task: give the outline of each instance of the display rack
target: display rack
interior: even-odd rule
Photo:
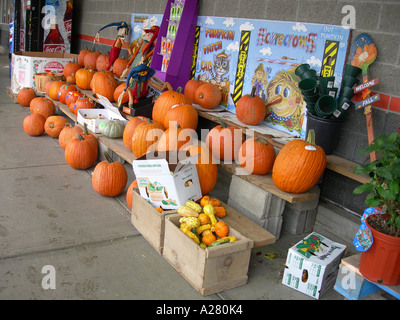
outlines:
[[[170,22],[171,6],[176,0],[168,0],[162,20],[153,55],[150,67],[156,69],[155,77],[164,82],[169,82],[175,91],[179,87],[183,88],[186,83],[190,78],[190,72],[191,68],[196,26],[199,7],[198,6],[197,0],[185,0],[178,27],[175,35],[175,39],[166,71],[161,71],[164,69],[163,64],[162,45],[161,47],[162,38],[167,36],[168,28]]]

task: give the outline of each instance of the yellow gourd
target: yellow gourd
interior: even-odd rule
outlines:
[[[215,211],[214,207],[210,204],[208,204],[203,207],[203,209],[204,213],[208,215],[210,219],[212,227],[213,226],[217,223],[217,220],[215,216]]]
[[[178,207],[177,211],[181,216],[186,217],[198,217],[199,213],[192,209],[192,208],[185,206],[182,206]]]
[[[185,207],[186,206],[190,208],[199,213],[201,213],[202,209],[200,205],[194,201],[190,200],[185,203]]]

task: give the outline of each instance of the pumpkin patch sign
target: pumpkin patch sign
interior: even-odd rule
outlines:
[[[255,95],[259,96],[266,103],[266,113],[264,121],[267,125],[296,136],[304,138],[306,125],[305,117],[306,105],[298,86],[300,79],[294,72],[298,65],[308,63],[320,76],[335,76],[335,87],[340,89],[350,32],[350,28],[340,26],[304,23],[235,18],[200,16],[197,22],[199,30],[198,34],[197,59],[193,61],[194,78],[218,85],[223,93],[222,104],[229,111],[235,114],[238,101],[243,96],[252,92],[255,86]]]

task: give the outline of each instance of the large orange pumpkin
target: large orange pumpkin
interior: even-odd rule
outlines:
[[[209,194],[214,188],[216,184],[218,175],[218,168],[215,160],[212,155],[210,151],[207,147],[195,145],[190,145],[183,149],[189,151],[191,157],[195,156],[200,155],[196,162],[196,166],[200,184],[201,190],[203,196]]]
[[[195,103],[195,93],[198,87],[200,87],[205,82],[195,79],[191,79],[185,84],[184,91],[184,95],[192,102],[190,103]]]
[[[101,195],[111,197],[117,196],[123,192],[126,186],[127,182],[127,172],[123,164],[117,161],[113,161],[105,151],[106,159],[108,159],[97,164],[93,172],[92,177],[92,185],[94,190]]]
[[[53,100],[58,101],[58,95],[59,89],[64,83],[65,85],[65,81],[57,80],[51,84],[49,92],[49,97]]]
[[[82,128],[78,126],[74,126],[69,123],[67,123],[63,129],[61,131],[58,138],[58,141],[61,147],[65,150],[66,146],[71,139],[75,136],[75,132],[80,134],[84,131],[83,130]]]
[[[315,145],[315,134],[314,130],[310,130],[306,142],[302,139],[295,139],[289,142],[279,151],[272,169],[272,178],[276,187],[286,192],[295,193],[302,193],[307,191],[316,184],[321,177],[326,167],[326,155],[323,149],[319,146]]]
[[[134,188],[137,188],[138,186],[137,180],[135,179],[129,186],[126,193],[126,201],[128,206],[132,211],[132,204]]]
[[[65,79],[66,79],[71,76],[75,77],[76,72],[83,66],[78,63],[74,62],[68,62],[65,66],[63,70],[63,75]]]
[[[109,100],[110,102],[114,102],[114,92],[118,85],[112,73],[108,71],[99,71],[94,74],[92,81],[92,92],[95,94],[99,94],[103,96]]]
[[[254,137],[246,140],[242,145],[239,150],[238,159],[240,166],[244,168],[248,172],[252,174],[264,175],[271,171],[276,157],[274,147],[264,139],[260,137]]]
[[[195,102],[202,107],[206,109],[213,109],[217,107],[221,101],[222,97],[222,93],[219,87],[218,86],[211,83],[204,83],[196,89],[195,96]]]
[[[266,114],[266,105],[264,101],[260,97],[255,95],[256,86],[253,86],[251,94],[247,94],[241,97],[238,101],[236,105],[235,111],[237,119],[241,122],[245,124],[252,125],[257,125],[262,122],[265,118]]]
[[[73,91],[78,91],[77,87],[76,86],[71,84],[65,83],[59,87],[58,95],[58,99],[61,103],[66,104],[66,96],[68,92]]]
[[[33,88],[25,87],[18,92],[17,96],[17,100],[19,104],[25,107],[29,107],[32,100],[36,97],[36,93]]]
[[[127,66],[129,61],[125,58],[124,57],[120,57],[116,59],[112,67],[112,72],[116,75],[114,76],[119,77],[121,76],[123,71],[125,70]]]
[[[190,104],[189,100],[186,96],[181,93],[172,90],[168,90],[161,93],[155,102],[153,107],[152,114],[152,118],[154,122],[157,122],[163,125],[164,119],[167,113],[174,105],[185,104]]]
[[[38,113],[34,113],[29,115],[24,118],[23,123],[23,128],[26,133],[31,136],[38,136],[42,135],[45,131],[44,126],[46,120],[42,115]]]
[[[163,125],[166,129],[170,127],[170,123],[173,125],[179,124],[181,128],[187,129],[185,128],[196,130],[198,123],[198,113],[195,107],[191,104],[182,104],[173,106],[168,110],[164,119]]]
[[[132,149],[132,137],[135,130],[138,125],[149,120],[147,117],[140,116],[136,116],[136,117],[131,118],[125,126],[123,134],[123,141],[125,146],[130,150]]]
[[[79,134],[75,133],[76,138],[70,140],[66,146],[65,151],[65,160],[72,168],[77,169],[82,169],[82,170],[90,168],[96,163],[98,155],[98,146],[89,138],[84,137],[84,135]]]
[[[36,97],[31,101],[30,106],[30,111],[33,113],[39,113],[43,115],[46,120],[49,116],[51,116],[55,115],[55,106],[52,100],[49,99],[45,97]]]
[[[44,127],[46,132],[49,136],[54,138],[58,138],[61,131],[68,122],[68,120],[62,116],[54,115],[53,116],[49,116],[46,120]]]
[[[83,68],[84,64],[84,59],[86,55],[87,54],[91,52],[91,50],[85,49],[84,49],[80,51],[78,57],[78,64],[82,66]]]
[[[221,124],[216,126],[207,133],[206,139],[206,143],[215,158],[226,161],[232,161],[237,159],[238,153],[241,146],[243,142],[243,135],[241,130],[237,127],[233,125],[229,125],[225,122],[221,120]]]
[[[190,129],[184,129],[177,125],[175,127],[171,127],[165,130],[161,136],[157,144],[156,149],[158,151],[179,150],[184,147],[193,143],[192,138],[193,131]]]
[[[88,53],[84,56],[84,67],[87,68],[96,70],[96,61],[98,57],[101,53],[97,51],[92,51]]]
[[[80,88],[84,90],[88,90],[91,89],[90,86],[93,76],[95,73],[95,71],[93,69],[81,68],[76,73],[75,77],[76,81],[76,85]]]
[[[146,153],[154,150],[159,139],[164,131],[163,125],[157,122],[149,120],[138,125],[135,130],[132,137],[132,151],[136,158],[140,157]]]

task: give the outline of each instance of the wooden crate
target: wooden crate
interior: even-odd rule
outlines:
[[[133,194],[132,207],[131,222],[134,226],[158,253],[162,255],[164,239],[165,219],[166,216],[172,214],[176,214],[176,210],[165,211],[162,213],[159,212],[137,192],[134,190]]]
[[[173,268],[187,280],[198,292],[204,296],[236,287],[247,284],[248,278],[248,271],[253,240],[247,238],[231,227],[229,235],[236,236],[239,240],[231,243],[209,248],[203,249],[179,229],[179,219],[182,217],[178,214],[172,214],[165,217],[165,226],[163,256],[165,260],[169,262]]]

